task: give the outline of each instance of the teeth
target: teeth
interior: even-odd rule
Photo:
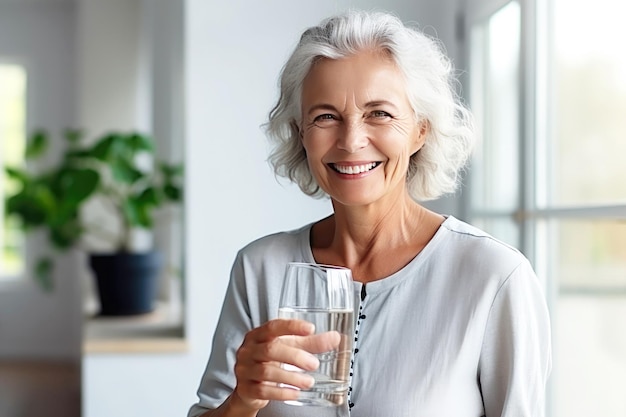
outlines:
[[[344,166],[333,164],[333,167],[339,172],[343,174],[349,174],[353,175],[362,173],[370,170],[377,166],[377,163],[370,163],[366,164],[353,166]]]

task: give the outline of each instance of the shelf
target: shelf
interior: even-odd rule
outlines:
[[[83,352],[87,354],[94,353],[152,353],[183,352],[187,350],[187,345],[184,335],[184,329],[181,311],[165,303],[158,303],[154,312],[142,315],[119,317],[109,317],[89,315],[86,319],[84,327]]]
[[[181,353],[187,351],[188,347],[185,338],[152,338],[148,339],[130,338],[124,339],[92,340],[86,340],[83,344],[83,354],[127,353]]]

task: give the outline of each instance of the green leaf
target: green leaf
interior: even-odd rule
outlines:
[[[18,181],[23,185],[29,182],[30,178],[26,170],[15,168],[7,167],[6,166],[5,171],[10,179],[13,179]]]
[[[123,211],[127,222],[136,227],[149,228],[153,226],[152,209],[160,204],[160,198],[156,189],[152,187],[148,187],[139,194],[137,195],[129,196],[123,203]]]
[[[137,133],[133,133],[126,136],[126,141],[127,139],[129,145],[133,151],[154,151],[154,144],[152,138],[146,135]]]
[[[39,260],[35,267],[35,277],[37,281],[40,286],[45,292],[49,293],[54,289],[54,284],[52,279],[53,263],[51,259],[46,257]]]
[[[160,204],[161,200],[155,188],[153,187],[149,187],[144,190],[137,196],[137,200],[142,204],[157,206]]]
[[[67,169],[60,172],[56,183],[58,195],[62,200],[62,202],[73,206],[77,206],[83,201],[92,195],[98,187],[100,180],[100,176],[98,172],[92,169],[78,169],[73,168]]]
[[[80,149],[71,149],[66,152],[64,156],[65,158],[65,163],[71,166],[74,162],[79,161],[83,159],[92,157],[91,151],[90,150]]]
[[[172,178],[180,176],[183,174],[183,164],[175,164],[160,163],[159,166],[161,172],[168,182],[171,181]]]
[[[47,216],[47,212],[34,203],[32,196],[30,195],[20,193],[11,197],[6,200],[6,214],[10,216],[17,216],[25,228],[36,227],[45,224]]]
[[[182,200],[182,189],[179,187],[172,184],[165,184],[163,188],[163,192],[168,199],[172,201],[176,201],[177,202]]]
[[[89,154],[93,157],[102,161],[109,160],[113,153],[112,151],[116,141],[117,135],[113,134],[110,134],[98,140],[93,147],[89,150]]]
[[[125,159],[121,159],[111,162],[111,169],[114,179],[124,183],[132,184],[141,178],[145,176],[143,173],[135,168],[132,163]]]
[[[153,223],[152,218],[150,214],[150,209],[148,205],[140,201],[139,199],[131,197],[124,201],[123,208],[124,213],[126,217],[127,222],[133,226],[139,227],[148,228],[152,227]]]
[[[81,236],[84,230],[81,226],[77,218],[75,218],[69,221],[65,221],[60,224],[51,226],[49,236],[51,241],[57,248],[66,249],[74,245]]]
[[[34,203],[40,207],[46,212],[46,217],[49,218],[49,214],[53,212],[56,209],[58,200],[48,185],[44,183],[38,184],[36,182],[32,188],[32,194],[35,201]],[[30,186],[28,190],[31,190]]]
[[[35,131],[28,141],[26,148],[25,155],[27,159],[35,158],[43,154],[47,149],[48,145],[48,141],[47,132],[43,130]]]
[[[131,225],[135,225],[139,224],[139,219],[140,215],[135,204],[133,204],[129,199],[123,202],[122,210],[123,208],[123,213],[127,223]]]
[[[6,200],[6,206],[7,214],[19,217],[25,227],[36,227],[45,224],[51,216],[55,209],[56,205],[55,200],[49,189],[42,185],[38,184],[37,185],[26,188],[19,193],[11,197]]]
[[[84,135],[82,130],[76,129],[68,129],[64,132],[64,136],[67,141],[73,146],[77,145],[82,139]]]

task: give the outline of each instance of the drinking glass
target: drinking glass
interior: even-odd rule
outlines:
[[[349,384],[350,361],[352,353],[354,334],[354,294],[351,270],[342,267],[305,263],[290,263],[287,267],[279,305],[279,317],[287,319],[300,319],[313,323],[315,327],[315,336],[328,332],[336,332],[339,336],[339,344],[332,350],[323,352],[309,351],[318,358],[320,364],[318,369],[307,373],[314,377],[315,383],[312,388],[300,391],[298,400],[285,402],[294,405],[337,406],[344,404],[347,400]],[[294,371],[305,372],[301,369],[288,364],[283,364],[283,368]]]

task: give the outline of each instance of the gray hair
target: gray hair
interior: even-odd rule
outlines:
[[[269,159],[277,175],[287,178],[296,183],[304,193],[316,197],[326,196],[310,172],[305,151],[300,138],[302,84],[314,63],[321,58],[338,59],[356,54],[361,51],[376,49],[384,51],[391,57],[406,79],[407,95],[418,122],[426,121],[429,128],[423,147],[411,157],[407,175],[407,187],[412,198],[418,202],[437,198],[444,194],[454,192],[460,181],[460,173],[469,159],[473,143],[473,128],[472,115],[462,103],[455,89],[457,83],[451,63],[436,39],[431,38],[417,29],[405,26],[400,19],[390,14],[381,12],[350,11],[344,14],[326,19],[318,26],[312,27],[303,33],[298,44],[282,70],[280,81],[280,96],[277,103],[270,113],[266,129],[273,146]]]

